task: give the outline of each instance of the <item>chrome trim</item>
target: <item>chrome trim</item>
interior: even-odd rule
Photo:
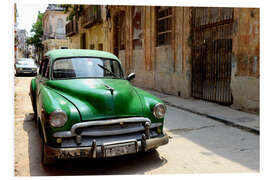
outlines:
[[[91,126],[108,125],[112,124],[116,124],[124,122],[130,123],[135,122],[147,122],[151,123],[151,122],[148,118],[140,117],[134,117],[132,118],[127,118],[115,119],[111,119],[96,121],[91,121],[80,123],[74,124],[71,128],[71,133],[72,135],[76,135],[75,130],[78,128],[86,127]]]
[[[150,128],[151,124],[148,122],[146,122],[144,126],[145,126],[145,134],[147,139],[151,138],[150,137]]]
[[[167,109],[165,105],[161,103],[157,103],[154,107],[153,110],[153,114],[156,118],[160,119],[164,118],[166,113]],[[157,106],[158,106],[162,105],[164,107],[165,111],[163,117],[159,118],[156,114],[155,108],[156,110]]]
[[[49,119],[49,124],[53,127],[62,127],[66,124],[68,117],[67,119],[67,115],[65,111],[61,109],[56,109],[56,110],[51,113],[50,112]],[[59,114],[57,113],[62,113],[65,117],[62,121],[60,125],[54,125],[53,122],[52,116],[56,114]]]
[[[78,145],[81,144],[81,137],[82,139],[81,135],[77,135],[76,138],[76,142]]]
[[[114,145],[128,143],[132,142],[136,142],[138,140],[134,139],[129,139],[131,140],[119,141],[115,141],[107,143],[102,144],[105,146],[107,146]]]
[[[86,136],[100,136],[115,135],[125,134],[130,133],[142,131],[146,128],[143,127],[135,127],[131,128],[125,128],[117,130],[104,131],[100,130],[102,131],[83,131],[81,135]]]
[[[142,134],[141,147],[141,151],[144,152],[146,151],[146,135],[144,134]]]
[[[62,137],[60,138],[66,138],[73,137],[71,133],[71,131],[59,131],[61,132],[57,132],[53,134],[53,137],[58,138]]]
[[[96,158],[96,153],[97,149],[96,145],[96,141],[95,138],[92,142],[92,157],[95,158]]]
[[[105,89],[108,89],[111,93],[112,96],[114,91],[114,90],[115,89],[106,84],[103,85],[107,88]]]
[[[84,131],[79,135],[82,136],[98,136],[115,135],[119,135],[124,134],[137,132],[145,130],[145,129],[143,126],[141,127],[124,128],[120,130],[115,130],[107,131],[109,130],[103,131],[104,130],[94,131]],[[78,136],[76,134],[72,135],[71,131],[61,131],[53,134],[53,137],[58,138],[66,138]],[[162,123],[152,123],[150,126],[149,130],[153,128],[159,127],[162,126]]]
[[[86,147],[66,148],[56,148],[49,146],[45,143],[45,147],[48,154],[47,155],[52,158],[66,159],[70,159],[72,157],[79,157],[100,158],[107,158],[103,155],[105,154],[104,148],[104,144],[100,146],[96,145],[95,141],[93,141],[91,146]],[[142,141],[136,141],[136,148],[137,152],[144,152],[151,149],[159,147],[159,146],[167,144],[169,141],[169,137],[165,134],[164,136],[148,139],[144,139],[144,137]],[[126,143],[131,141],[118,141],[119,145],[122,145],[122,143]],[[116,145],[118,144],[108,143],[106,144]]]

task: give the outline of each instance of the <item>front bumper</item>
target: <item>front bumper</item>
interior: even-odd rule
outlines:
[[[106,154],[105,149],[108,145],[111,146],[117,147],[119,146],[123,146],[124,144],[133,142],[136,144],[136,148],[135,152],[129,153],[131,152],[122,152],[119,154],[113,156],[116,156],[135,153],[140,152],[145,152],[148,150],[159,147],[159,146],[167,144],[169,140],[168,136],[166,134],[164,135],[153,138],[148,139],[144,136],[143,135],[142,140],[138,141],[138,140],[121,141],[108,143],[101,145],[96,145],[95,141],[93,141],[92,146],[86,147],[63,148],[57,148],[46,145],[45,146],[45,151],[47,152],[47,156],[50,158],[62,159],[81,158],[107,158]]]
[[[36,69],[32,70],[34,69],[20,69],[22,70],[18,69],[16,71],[17,74],[36,74],[37,72],[37,70]]]

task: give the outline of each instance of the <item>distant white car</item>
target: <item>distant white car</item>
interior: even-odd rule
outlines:
[[[37,73],[37,68],[38,68],[36,64],[34,59],[28,58],[19,58],[21,59],[17,59],[15,65],[15,76],[19,75],[20,74],[31,74],[36,75]]]

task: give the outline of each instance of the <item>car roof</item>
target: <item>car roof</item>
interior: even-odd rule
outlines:
[[[18,58],[18,60],[25,61],[29,61],[30,60],[34,61],[34,59],[30,58]]]
[[[103,58],[114,59],[118,61],[119,61],[117,57],[111,53],[104,51],[95,50],[77,49],[58,49],[56,50],[51,50],[46,53],[45,56],[50,57],[51,60],[53,61],[60,58],[77,57],[99,57]]]

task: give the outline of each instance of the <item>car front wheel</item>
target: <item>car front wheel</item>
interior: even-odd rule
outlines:
[[[53,164],[54,160],[54,159],[48,157],[48,155],[45,147],[45,143],[43,138],[41,138],[42,152],[42,156],[41,161],[43,166],[47,166],[48,165]]]

